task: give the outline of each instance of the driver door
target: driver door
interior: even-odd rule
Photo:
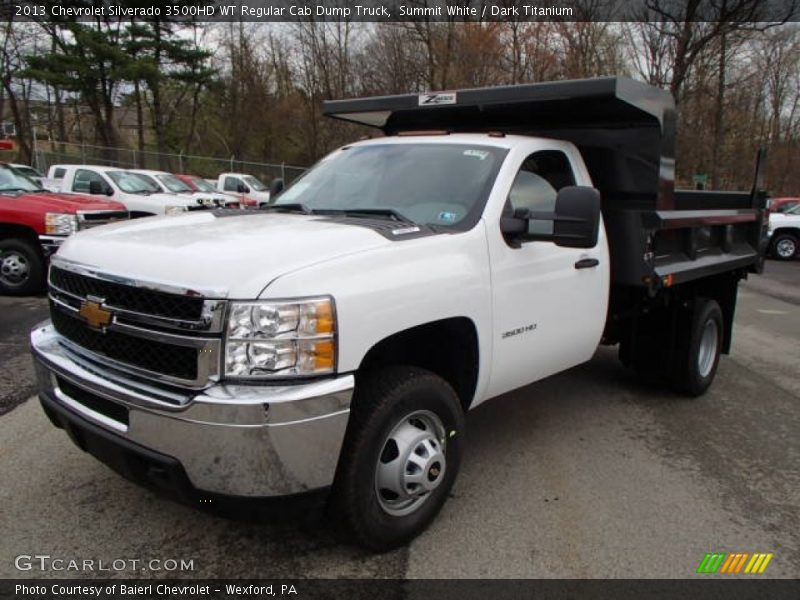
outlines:
[[[493,396],[512,390],[589,360],[597,347],[605,324],[608,297],[609,263],[605,234],[601,223],[597,246],[589,249],[566,248],[549,241],[501,238],[500,243],[490,245],[492,254],[493,316],[494,333],[492,369],[489,392]],[[507,198],[503,214],[511,214],[515,208],[527,208],[534,211],[551,212],[555,209],[558,190],[576,183],[575,173],[570,156],[562,150],[537,150],[522,158]],[[529,233],[542,234],[552,233],[552,221],[530,221]],[[487,224],[498,229],[500,224]]]

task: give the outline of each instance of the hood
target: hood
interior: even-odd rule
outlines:
[[[781,225],[790,223],[795,224],[800,224],[800,214],[773,213],[769,213],[769,226],[773,229]]]
[[[275,278],[301,268],[394,243],[369,228],[326,221],[317,216],[268,213],[252,213],[229,215],[212,211],[203,211],[184,215],[146,218],[113,224],[72,235],[57,252],[59,257],[88,265],[111,274],[191,289],[208,296],[253,299]]]
[[[24,194],[14,197],[16,201],[25,203],[29,207],[34,207],[43,211],[70,213],[76,213],[80,211],[95,211],[99,210],[120,211],[128,210],[121,203],[106,199],[99,199],[97,196],[49,192],[44,191]]]
[[[181,200],[186,201],[190,204],[197,204],[197,198],[196,192],[164,192],[159,196],[164,196],[173,198],[177,198]]]
[[[190,207],[197,206],[197,200],[190,194],[182,194],[159,192],[155,192],[147,195],[141,194],[125,194],[128,196],[133,196],[145,198],[151,201],[156,201],[165,206],[183,206]]]

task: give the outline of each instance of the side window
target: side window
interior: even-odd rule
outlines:
[[[565,154],[560,151],[548,150],[534,153],[528,156],[522,164],[514,180],[504,212],[509,214],[518,208],[526,208],[532,211],[551,212],[555,209],[557,193],[563,187],[574,185],[575,181],[573,171]],[[553,223],[549,221],[530,220],[529,233],[534,234],[551,234],[553,230]]]
[[[786,202],[779,206],[777,212],[782,213],[786,213],[790,211],[795,208],[798,204],[798,202]]]
[[[229,191],[238,192],[238,186],[240,182],[238,178],[232,177],[226,177],[224,181],[223,187],[224,191]]]
[[[104,183],[104,180],[101,175],[93,171],[82,169],[78,169],[75,174],[72,189],[71,191],[88,194],[90,190],[90,182],[97,181]]]

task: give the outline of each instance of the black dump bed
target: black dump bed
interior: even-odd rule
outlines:
[[[611,77],[422,94],[411,94],[324,102],[323,113],[336,118],[379,128],[386,134],[442,129],[451,132],[493,132],[546,137],[570,141],[578,147],[603,201],[603,213],[609,237],[613,283],[656,288],[736,269],[760,270],[764,216],[764,194],[748,193],[676,191],[674,185],[675,104],[669,92],[627,78]]]

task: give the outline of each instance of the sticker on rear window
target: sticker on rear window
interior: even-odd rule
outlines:
[[[491,154],[487,151],[477,150],[474,149],[464,150],[463,154],[466,156],[469,156],[477,158],[480,160],[484,160]]]

